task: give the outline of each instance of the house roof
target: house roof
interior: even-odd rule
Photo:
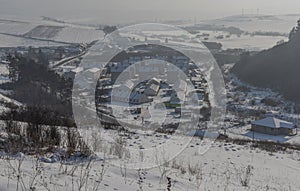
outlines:
[[[252,122],[253,125],[257,125],[262,126],[273,128],[287,128],[292,129],[296,126],[293,123],[289,122],[279,119],[272,117],[267,117],[267,118],[259,120]]]
[[[149,85],[154,84],[159,85],[161,83],[161,79],[153,78],[152,79],[148,81],[148,83]]]
[[[92,69],[88,69],[87,71],[92,73],[96,73],[102,70],[99,68],[90,68]]]
[[[132,80],[128,80],[124,82],[124,86],[131,90],[133,89],[135,85],[133,81]]]
[[[78,67],[72,70],[71,71],[75,73],[78,73],[83,71],[83,68],[82,67]]]
[[[152,84],[145,90],[152,90],[156,92],[158,92],[159,88],[159,85],[153,84]]]

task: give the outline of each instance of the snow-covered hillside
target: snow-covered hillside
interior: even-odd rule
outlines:
[[[28,20],[24,19],[20,19],[14,18],[15,19],[1,18],[0,16],[0,40],[1,42],[0,47],[6,47],[29,46],[37,47],[44,46],[59,46],[64,45],[61,43],[89,43],[94,41],[103,39],[104,35],[103,30],[97,30],[96,28],[78,25],[63,23],[59,23],[47,20],[39,19]]]
[[[203,20],[196,24],[194,23],[187,26],[192,27],[192,33],[198,33],[197,35],[201,36],[203,41],[218,42],[222,44],[224,49],[237,48],[259,51],[265,49],[271,48],[280,42],[281,43],[288,40],[288,35],[291,30],[296,25],[298,18],[299,20],[300,15],[264,15],[252,14],[248,15],[247,14],[243,15],[236,15],[222,18],[218,19],[208,20]],[[231,34],[230,35],[229,31],[236,31]],[[241,34],[235,34],[238,30]]]
[[[23,186],[27,191],[31,186],[38,190],[90,190],[113,191],[118,190],[122,191],[143,190],[164,190],[181,191],[212,190],[217,191],[222,190],[287,190],[296,191],[300,189],[298,178],[300,166],[300,151],[288,151],[277,153],[271,153],[257,149],[252,148],[248,145],[240,146],[229,143],[219,142],[214,143],[212,147],[206,154],[202,155],[198,154],[199,144],[199,139],[194,139],[185,151],[179,155],[176,159],[157,168],[133,170],[126,168],[126,166],[118,167],[110,165],[109,161],[104,161],[100,158],[96,157],[91,161],[76,157],[67,162],[59,162],[49,163],[41,162],[35,158],[26,156],[18,169],[20,157],[25,157],[21,153],[11,160],[6,158],[4,153],[0,162],[0,189],[9,191],[16,190],[18,182],[18,174],[21,178],[19,180],[19,188]],[[59,154],[57,153],[48,157],[53,158],[59,158]],[[47,162],[47,159],[43,157],[42,160]]]
[[[36,26],[34,23],[32,23],[24,21],[17,21],[4,19],[0,19],[0,32],[2,33],[6,33],[18,35],[21,35],[31,30],[32,28]]]
[[[0,38],[1,44],[0,42],[0,47],[30,47],[28,46],[37,47],[43,47],[58,46],[62,46],[66,44],[53,42],[48,41],[44,41],[29,39],[26,38],[13,36],[0,34]]]
[[[299,19],[300,15],[264,15],[251,14],[247,15],[238,15],[226,17],[219,19],[207,21],[204,22],[207,23],[218,25],[232,26],[237,27],[245,31],[251,32],[258,31],[269,31],[285,33],[289,32],[295,25],[297,20]]]

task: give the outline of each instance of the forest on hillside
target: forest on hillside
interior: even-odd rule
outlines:
[[[300,102],[300,44],[300,20],[298,20],[297,26],[292,29],[289,36],[289,41],[282,44],[276,46],[272,48],[252,55],[249,51],[242,54],[240,59],[232,69],[232,72],[237,75],[237,77],[243,81],[259,87],[266,88],[270,88],[284,95],[284,97],[288,99],[293,101]]]

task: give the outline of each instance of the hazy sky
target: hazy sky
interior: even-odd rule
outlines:
[[[90,18],[96,19],[102,22],[134,22],[145,19],[150,21],[155,19],[159,20],[174,19],[202,19],[213,18],[237,14],[241,14],[244,7],[246,13],[256,13],[258,8],[261,14],[275,14],[300,13],[300,0],[0,0],[0,15],[49,16],[60,18],[79,18],[83,19]]]

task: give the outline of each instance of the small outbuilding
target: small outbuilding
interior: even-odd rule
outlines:
[[[294,124],[290,122],[275,118],[276,117],[268,117],[266,118],[252,122],[251,127],[251,129],[252,131],[266,134],[278,136],[276,135],[289,135],[289,136],[298,134],[297,133],[297,126]]]
[[[63,71],[64,69],[64,74],[65,78],[70,80],[74,80],[77,73],[79,73],[83,71],[83,68],[82,67],[78,67],[73,69],[72,68],[68,69],[64,68]]]

